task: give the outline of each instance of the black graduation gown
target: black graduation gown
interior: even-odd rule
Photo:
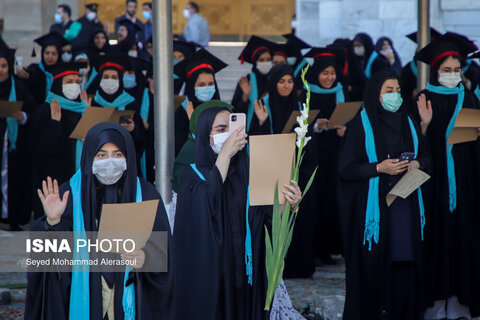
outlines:
[[[25,86],[28,90],[38,106],[44,103],[46,98],[46,77],[42,70],[40,70],[39,66],[36,62],[27,67],[26,71],[28,72],[30,76],[29,79],[24,79]]]
[[[140,168],[140,160],[144,150],[145,150],[146,140],[146,130],[144,126],[143,121],[140,116],[140,110],[137,104],[136,100],[125,106],[125,110],[135,110],[135,115],[134,113],[133,119],[135,126],[134,130],[131,133],[135,146],[136,155],[137,159],[137,169]],[[103,107],[94,99],[92,99],[91,105],[95,107]],[[140,169],[139,169],[138,173],[140,176]]]
[[[206,180],[202,181],[190,166],[185,166],[180,176],[174,236],[175,267],[174,296],[174,319],[264,319],[264,306],[266,295],[265,250],[264,225],[271,226],[272,206],[250,207],[249,220],[252,237],[253,267],[253,286],[248,285],[245,273],[245,216],[246,190],[240,190],[242,184],[238,182],[238,172],[231,167],[227,181],[223,184],[221,174],[216,166],[210,169],[200,169]],[[228,179],[233,179],[229,184]]]
[[[51,25],[50,29],[50,33],[52,32],[56,32],[62,35],[63,36],[68,29],[69,29],[73,22],[72,19],[65,24],[61,23],[56,23]]]
[[[15,85],[15,90],[17,101],[23,101],[22,111],[27,115],[27,121],[24,125],[18,124],[18,134],[16,144],[16,150],[8,151],[8,222],[12,225],[25,224],[29,222],[31,217],[33,188],[32,190],[31,159],[32,155],[30,147],[31,127],[32,114],[36,106],[34,101],[22,82],[16,77],[14,77]],[[0,100],[8,100],[11,88],[11,80],[7,79],[4,83],[0,83]],[[0,155],[3,154],[4,146],[4,138],[7,127],[6,120],[1,118],[0,123],[0,147]],[[1,202],[4,194],[0,192],[0,200]],[[9,142],[6,150],[10,148]]]
[[[39,108],[34,115],[32,122],[32,139],[31,143],[32,153],[34,156],[33,161],[34,177],[33,175],[34,186],[34,190],[41,188],[41,183],[49,176],[53,179],[57,179],[60,184],[68,180],[76,172],[76,146],[77,140],[69,137],[78,123],[82,115],[79,113],[63,109],[61,111],[61,121],[51,119],[50,103],[44,103]],[[37,195],[34,197],[35,215],[36,219],[43,214],[43,209]]]
[[[103,26],[101,22],[90,21],[84,16],[77,20],[77,22],[81,23],[82,27],[76,38],[71,41],[72,49],[86,49],[94,33],[100,30],[103,30]]]
[[[386,205],[386,201],[382,201],[393,186],[391,176],[381,173],[379,183],[380,215],[378,244],[373,243],[370,252],[368,243],[363,244],[365,225],[365,216],[370,178],[378,176],[376,169],[377,163],[369,163],[365,148],[365,134],[360,115],[358,115],[350,122],[342,143],[339,162],[339,173],[340,177],[339,192],[343,197],[339,199],[340,219],[346,268],[346,298],[343,319],[367,320],[374,319],[392,319],[392,295],[395,291],[392,281],[392,242],[399,239],[392,239],[390,211]],[[423,319],[423,294],[420,282],[424,280],[423,267],[423,246],[421,238],[421,231],[418,201],[418,196],[415,191],[410,197],[411,220],[412,266],[413,278],[410,287],[416,289],[409,291],[415,293],[415,297],[410,297],[412,306],[406,311],[408,315],[404,319]],[[422,168],[428,167],[429,163],[427,154],[418,130],[419,140],[419,153],[418,160]],[[413,150],[412,136],[406,122],[403,130],[408,149]],[[376,142],[377,155],[380,151]],[[384,160],[379,158],[379,162]]]
[[[480,316],[480,232],[480,218],[478,214],[480,210],[479,196],[480,188],[480,164],[479,141],[454,145],[452,151],[455,167],[457,198],[457,208],[453,212],[449,212],[449,196],[446,153],[445,132],[455,108],[457,101],[457,95],[441,95],[424,90],[419,94],[425,94],[427,100],[431,101],[433,112],[433,117],[426,134],[426,138],[430,146],[432,158],[432,177],[428,183],[429,196],[424,200],[430,209],[426,217],[428,225],[425,242],[428,266],[427,278],[429,286],[427,306],[432,306],[434,300],[443,300],[452,296],[457,296],[461,305],[469,306],[472,317]],[[471,94],[465,91],[464,108],[477,107]]]
[[[416,99],[414,99],[417,87],[417,76],[413,73],[411,63],[413,62],[411,61],[402,68],[401,75],[399,80],[401,89],[401,93],[403,100],[407,107],[408,112],[412,114],[417,107],[416,104]]]
[[[153,229],[155,231],[167,231],[169,247],[169,273],[152,273],[130,272],[134,279],[136,304],[136,319],[140,320],[161,319],[171,319],[170,314],[172,275],[173,266],[172,241],[169,224],[162,200],[157,191],[151,184],[141,179],[142,195],[143,201],[159,199],[159,203]],[[69,318],[69,307],[71,279],[71,273],[53,273],[27,273],[28,282],[25,309],[25,320],[46,319],[65,320]],[[46,215],[32,222],[30,231],[73,231],[73,206],[71,195],[68,201],[66,210],[62,216],[61,222],[52,228],[46,222]],[[90,319],[102,319],[102,293],[101,274],[91,272],[90,277]],[[123,310],[122,303],[123,285],[115,285],[114,308],[115,318],[123,319]],[[115,273],[115,283],[123,283],[125,273]],[[70,184],[67,182],[60,187],[60,195],[70,189]],[[153,254],[148,245],[144,249],[147,258]],[[88,219],[85,219],[85,230],[95,230],[88,223]]]

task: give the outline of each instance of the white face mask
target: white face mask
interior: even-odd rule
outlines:
[[[225,133],[220,133],[215,135],[211,135],[212,139],[213,137],[214,145],[211,145],[213,151],[217,154],[219,154],[225,141],[227,140],[229,136],[229,132],[223,132]]]
[[[287,57],[287,63],[292,66],[296,63],[297,59],[297,57]]]
[[[92,168],[92,173],[95,175],[99,182],[105,185],[111,185],[116,183],[122,176],[127,167],[126,158],[110,158],[106,159],[93,161]]]
[[[257,64],[256,66],[260,73],[262,73],[264,75],[268,74],[270,71],[272,67],[272,62],[270,61],[266,61],[268,62],[257,62]]]
[[[461,76],[460,72],[443,73],[439,72],[439,76],[438,80],[441,85],[450,88],[456,87],[461,81]]]
[[[87,12],[86,18],[90,21],[92,21],[96,19],[96,13],[94,12],[89,12],[88,14]]]
[[[128,51],[128,56],[133,58],[137,58],[138,56],[138,52],[135,50],[132,50]]]
[[[63,94],[67,99],[71,100],[75,100],[79,96],[81,89],[80,90],[80,85],[76,83],[70,83],[68,84],[63,84],[62,86],[62,90]]]
[[[100,82],[100,86],[103,91],[108,94],[111,95],[115,93],[116,93],[119,88],[119,80],[113,79],[102,79]]]
[[[87,75],[89,71],[89,68],[80,68],[79,71],[80,76],[82,76],[82,77]]]
[[[393,49],[390,48],[390,49],[380,51],[380,53],[384,56],[386,56],[393,53]]]
[[[190,16],[190,11],[188,9],[184,9],[183,12],[183,16],[188,19]]]
[[[365,52],[365,48],[362,46],[354,46],[354,51],[355,55],[360,56],[364,56]]]
[[[61,56],[62,60],[62,61],[66,63],[71,61],[72,57],[72,53],[67,51],[63,52]]]

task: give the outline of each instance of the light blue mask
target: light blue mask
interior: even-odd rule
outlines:
[[[180,62],[181,61],[177,59],[173,59],[173,64],[174,66]]]
[[[214,95],[216,91],[215,86],[206,86],[204,87],[196,87],[195,90],[195,95],[198,100],[202,102],[206,102],[211,100]]]
[[[144,19],[148,21],[150,21],[152,17],[152,16],[151,12],[147,11],[143,11],[142,14]]]
[[[129,74],[124,74],[123,77],[123,84],[126,89],[130,89],[136,86],[136,79],[135,75]]]
[[[392,92],[394,93],[386,93],[381,95],[383,100],[382,105],[384,109],[391,112],[394,112],[398,111],[401,106],[403,102],[403,100],[400,93],[396,92]]]
[[[59,13],[55,13],[54,18],[54,19],[57,24],[61,24],[63,21],[61,15]]]

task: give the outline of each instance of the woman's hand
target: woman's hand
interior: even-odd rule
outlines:
[[[300,188],[295,180],[290,180],[291,185],[285,184],[283,190],[282,188],[282,193],[283,193],[286,199],[290,204],[292,209],[298,204],[302,197],[302,192]]]
[[[30,74],[26,71],[24,67],[20,66],[16,66],[16,73],[19,78],[24,79],[28,79],[30,78]]]
[[[408,164],[408,168],[407,171],[409,172],[414,169],[418,169],[420,168],[420,164],[417,160],[413,160]]]
[[[61,109],[59,105],[59,103],[57,99],[53,99],[51,103],[50,102],[51,114],[51,119],[58,121],[61,121]]]
[[[19,123],[23,122],[24,118],[24,113],[22,111],[18,111],[16,112],[11,116],[14,117]]]
[[[430,100],[426,100],[425,94],[421,94],[418,99],[417,102],[417,106],[421,121],[422,134],[425,134],[428,127],[432,119],[433,112],[431,102]]]
[[[86,103],[89,108],[91,105],[92,98],[91,97],[89,98],[86,90],[82,90],[80,94],[81,99]]]
[[[322,118],[323,119],[318,119],[317,122],[317,126],[320,131],[328,129],[327,128],[327,124],[328,126],[329,121],[328,119]]]
[[[133,131],[135,128],[135,124],[132,118],[130,117],[129,117],[126,122],[122,122],[121,125],[123,127],[129,131],[129,132],[133,132]]]
[[[242,76],[239,81],[239,85],[243,93],[242,98],[244,102],[247,102],[251,91],[251,84],[247,77],[246,76]]]
[[[51,177],[47,177],[47,180],[42,182],[43,193],[39,188],[37,191],[46,215],[47,217],[47,223],[52,226],[59,223],[64,212],[66,208],[70,191],[66,191],[63,195],[63,199],[60,198],[58,183],[56,179],[52,181]]]
[[[194,111],[193,103],[190,101],[188,101],[186,105],[186,110],[189,121],[190,120],[192,115]]]
[[[145,262],[145,253],[142,249],[138,249],[128,253],[125,253],[121,254],[121,259],[126,260],[135,261],[135,264],[129,264],[132,268],[137,269],[138,269],[142,268]]]
[[[154,94],[155,92],[155,88],[154,79],[149,79],[149,89],[150,93]]]
[[[334,126],[333,129],[336,129],[337,134],[339,137],[343,137],[345,133],[346,129],[346,127],[344,126],[336,125],[338,126]]]
[[[241,126],[231,134],[228,138],[224,143],[220,152],[219,156],[224,156],[228,157],[228,159],[232,158],[236,153],[244,148],[248,141],[246,139],[248,135],[246,134],[240,134],[240,132],[246,127],[242,126]]]
[[[255,113],[259,121],[259,125],[262,126],[265,122],[268,117],[268,113],[267,109],[264,105],[262,100],[260,99],[256,101],[255,102]]]
[[[403,173],[406,169],[407,171],[408,164],[408,160],[407,160],[400,162],[399,159],[386,159],[379,164],[377,165],[377,169],[378,173],[384,173],[390,175],[397,175]]]

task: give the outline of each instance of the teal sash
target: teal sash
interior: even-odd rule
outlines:
[[[114,101],[110,102],[106,100],[100,95],[98,91],[97,91],[95,96],[94,99],[100,106],[110,108],[116,108],[119,110],[125,110],[125,107],[129,104],[135,101],[135,100],[131,95],[124,91],[117,97]]]
[[[89,265],[74,265],[72,271],[72,275],[70,296],[69,317],[70,320],[84,320],[90,318],[90,299]],[[71,193],[73,204],[73,223],[74,239],[76,244],[79,238],[87,241],[84,223],[84,217],[81,200],[81,177],[82,173],[79,169],[70,180]],[[129,274],[132,268],[127,265],[124,280],[124,288],[122,300],[122,304],[126,320],[135,320],[135,289],[133,284],[126,286]],[[73,251],[73,260],[89,259],[88,249],[85,246]],[[142,194],[140,181],[137,177],[136,202],[142,202]]]
[[[259,99],[258,95],[258,91],[256,75],[254,72],[251,72],[249,78],[250,83],[251,87],[251,91],[249,95],[249,105],[247,111],[247,124],[246,130],[248,134],[250,127],[253,117],[255,106],[255,102]]]
[[[345,102],[345,98],[342,85],[339,81],[336,86],[329,89],[326,89],[314,84],[309,84],[311,92],[317,94],[331,94],[335,93],[336,95],[336,102],[337,106],[340,103]],[[306,89],[305,85],[304,88]]]
[[[302,58],[302,60],[297,66],[294,71],[294,78],[296,78],[300,73],[304,66],[307,65],[307,62],[305,58]]]
[[[9,151],[15,150],[16,148],[16,143],[18,136],[18,122],[16,118],[12,117],[8,117],[6,118],[7,128],[7,132],[9,143]],[[11,88],[8,101],[12,102],[17,101],[15,83],[14,78],[12,75],[11,80]]]
[[[371,71],[374,62],[378,56],[378,53],[375,51],[373,51],[370,56],[368,60],[367,65],[366,65],[364,73],[368,80],[370,78],[372,74],[371,73],[372,69]]]
[[[96,67],[92,67],[90,75],[88,80],[86,84],[84,89],[87,90],[94,80],[95,78],[98,74],[98,73],[95,68]]]
[[[146,87],[143,94],[141,107],[140,112],[140,114],[141,118],[148,122],[150,105],[150,101],[149,97],[148,90]],[[140,160],[141,169],[143,178],[147,180],[146,163],[146,151],[144,151]]]
[[[415,76],[416,78],[418,75],[418,73],[417,64],[416,64],[414,59],[413,59],[410,64],[410,67],[412,72]]]
[[[40,69],[44,74],[46,78],[46,96],[48,95],[51,89],[53,82],[53,75],[49,72],[46,71],[43,65],[43,63],[41,60],[40,63],[38,65]]]

